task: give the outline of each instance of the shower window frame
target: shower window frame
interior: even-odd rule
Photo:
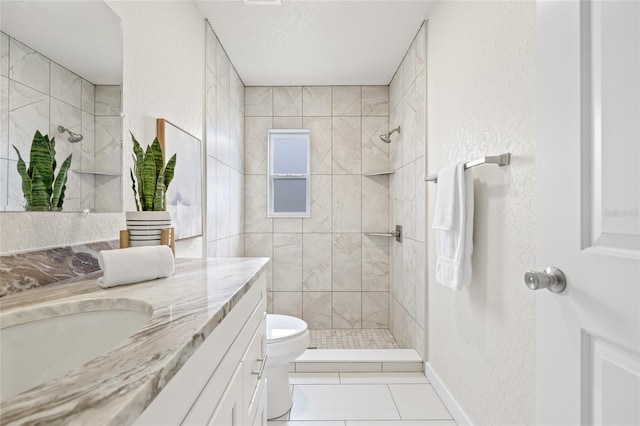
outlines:
[[[268,176],[267,185],[267,218],[311,218],[310,187],[310,129],[268,129],[268,157],[267,172]],[[306,164],[304,164],[306,173],[275,173],[274,168],[275,158],[274,149],[275,139],[304,139],[306,146]],[[274,210],[275,182],[285,180],[305,180],[305,211],[297,211],[277,212]]]

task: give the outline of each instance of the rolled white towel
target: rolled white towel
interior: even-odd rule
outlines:
[[[99,264],[103,272],[103,277],[99,278],[97,283],[100,287],[104,288],[140,282],[169,276],[173,274],[174,270],[174,256],[169,246],[163,245],[99,251],[98,257]]]

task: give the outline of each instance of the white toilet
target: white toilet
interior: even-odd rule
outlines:
[[[267,358],[266,362],[267,378],[267,419],[278,418],[288,412],[292,406],[292,397],[288,377],[288,364],[303,354],[310,342],[309,334],[306,321],[286,315],[268,314],[266,320],[266,346]]]

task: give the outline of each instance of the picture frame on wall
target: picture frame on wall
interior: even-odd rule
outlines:
[[[157,118],[157,136],[163,151],[163,155],[167,157],[164,161],[174,153],[178,154],[177,158],[174,177],[166,193],[166,209],[170,211],[173,225],[175,229],[175,241],[179,240],[203,236],[202,169],[202,143],[199,139],[165,119]]]

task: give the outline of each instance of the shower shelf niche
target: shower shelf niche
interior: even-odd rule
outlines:
[[[395,171],[393,170],[387,170],[389,171],[384,171],[374,172],[364,173],[365,176],[371,176],[390,175],[395,173]]]

